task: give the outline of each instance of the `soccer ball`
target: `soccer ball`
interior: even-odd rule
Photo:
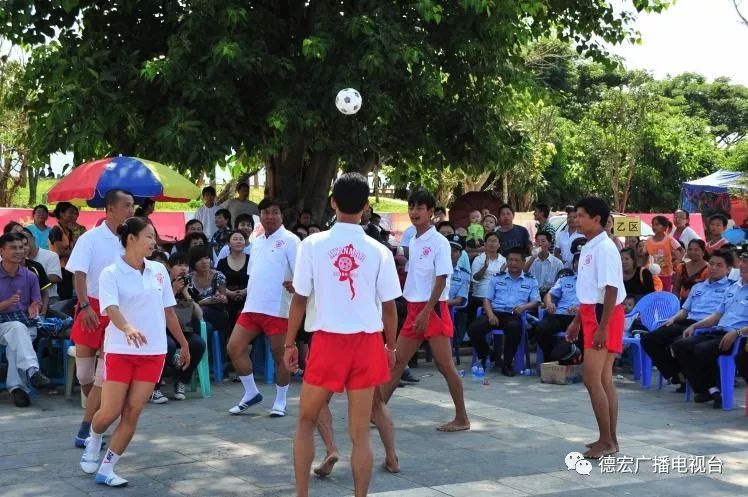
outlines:
[[[352,88],[347,88],[339,91],[336,97],[335,102],[336,106],[341,113],[348,115],[356,114],[360,109],[362,105],[362,98],[360,93],[356,90]]]

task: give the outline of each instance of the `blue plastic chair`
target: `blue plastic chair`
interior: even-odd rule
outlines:
[[[460,363],[459,351],[456,345],[457,341],[456,339],[457,335],[460,331],[458,328],[456,321],[456,317],[457,311],[465,309],[468,305],[469,299],[466,298],[462,304],[456,306],[450,307],[450,314],[453,325],[453,336],[451,341],[452,351],[453,356],[456,360],[456,364],[459,365]]]
[[[746,337],[738,337],[733,345],[730,354],[720,355],[717,359],[717,363],[720,373],[720,387],[723,404],[723,410],[730,410],[734,409],[734,384],[736,373],[736,357],[741,348]],[[692,391],[690,384],[686,383],[685,402],[690,401]],[[695,335],[707,333],[716,329],[714,327],[695,330]],[[746,410],[748,415],[748,404]]]
[[[214,329],[211,333],[211,351],[212,357],[214,378],[217,383],[223,382],[223,366],[224,362],[223,356],[222,343],[219,331]]]
[[[1,363],[5,362],[7,365],[7,361],[5,361],[5,351],[6,347],[4,345],[0,345],[0,363]],[[0,390],[3,390],[7,388],[5,380],[7,378],[3,377],[1,378],[0,379]]]
[[[208,354],[204,354],[193,375],[193,380],[196,373],[197,374],[201,392],[203,398],[208,398],[212,396],[212,390],[210,382],[209,369],[209,363]],[[203,320],[199,320],[199,327],[201,336],[207,347],[207,323]]]
[[[526,362],[527,338],[527,326],[526,313],[523,312],[520,317],[521,325],[521,332],[519,344],[513,360],[514,365],[513,367],[515,374],[520,374],[527,366]],[[504,331],[500,329],[492,329],[490,336],[493,338],[504,335]],[[478,307],[476,318],[480,318],[483,313],[482,307]],[[477,361],[477,356],[473,348],[473,366]],[[488,334],[486,338],[488,339]]]
[[[669,292],[658,291],[645,295],[637,302],[633,310],[625,316],[628,318],[637,316],[647,331],[652,332],[678,312],[680,308],[680,302],[677,296]],[[642,350],[640,338],[624,336],[623,343],[628,344],[633,349],[632,353],[634,364],[634,379],[639,380],[644,388],[649,388],[651,383],[652,359]]]

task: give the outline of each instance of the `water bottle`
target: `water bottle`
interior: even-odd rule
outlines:
[[[477,369],[476,378],[477,380],[481,380],[484,378],[485,374],[484,368],[481,366],[480,365]]]
[[[465,370],[460,368],[459,373],[460,378],[465,378]]]
[[[471,374],[473,378],[473,379],[477,378],[478,366],[477,364],[476,364],[472,366],[471,370]]]
[[[524,370],[524,375],[527,376],[532,376],[532,370],[528,368]]]
[[[176,367],[180,367],[180,363],[179,365],[180,359],[180,352],[178,351],[174,353],[173,360],[173,366]]]

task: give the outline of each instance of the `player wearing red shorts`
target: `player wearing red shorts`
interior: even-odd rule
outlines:
[[[248,268],[249,279],[245,304],[228,342],[228,353],[236,372],[244,387],[245,392],[240,402],[228,411],[232,414],[240,414],[263,399],[255,383],[252,364],[248,352],[249,345],[263,332],[269,341],[276,365],[276,397],[270,413],[270,417],[282,417],[286,415],[286,402],[291,373],[283,366],[283,346],[286,336],[291,295],[288,289],[292,281],[299,238],[284,228],[281,208],[277,201],[267,198],[259,203],[260,220],[265,232],[251,244]]]
[[[105,195],[106,219],[102,224],[84,234],[77,240],[67,264],[66,269],[74,274],[74,284],[78,300],[78,305],[74,323],[71,332],[71,338],[76,347],[76,376],[87,399],[86,409],[75,442],[76,447],[84,447],[90,430],[91,421],[100,404],[103,366],[103,353],[97,367],[96,354],[100,350],[104,340],[104,332],[109,321],[107,317],[100,316],[99,301],[99,277],[104,268],[112,264],[122,252],[122,246],[116,232],[118,226],[134,214],[134,200],[131,194],[120,189],[112,189]]]
[[[599,430],[599,439],[587,445],[588,449],[584,454],[587,458],[597,458],[614,454],[619,450],[616,432],[618,409],[618,397],[613,381],[613,365],[616,355],[622,352],[624,321],[624,311],[622,303],[626,296],[623,279],[620,253],[604,229],[611,212],[602,199],[587,196],[576,204],[577,228],[589,241],[582,248],[580,256],[576,292],[580,304],[579,311],[566,331],[568,341],[576,341],[581,326],[584,343],[583,379],[589,394]]]
[[[372,455],[369,424],[376,389],[390,379],[390,369],[394,364],[397,315],[394,300],[401,295],[393,254],[382,244],[365,234],[360,224],[361,216],[368,203],[369,186],[366,178],[357,173],[345,173],[333,185],[332,205],[336,212],[337,223],[328,231],[308,237],[301,243],[295,266],[293,285],[295,292],[292,300],[285,346],[284,363],[290,372],[298,368],[298,351],[295,346],[296,335],[306,311],[305,329],[314,333],[301,391],[298,423],[294,441],[294,463],[297,497],[307,497],[311,464],[314,458],[314,433],[319,415],[333,393],[346,391],[349,403],[349,433],[352,443],[351,461],[355,496],[361,497],[367,494],[372,468]]]
[[[189,347],[173,308],[176,304],[168,271],[161,263],[147,260],[156,247],[155,229],[143,218],[134,217],[126,220],[117,230],[126,253],[101,272],[99,280],[99,292],[102,315],[109,316],[110,322],[107,326],[104,346],[106,351],[101,406],[93,417],[90,440],[83,453],[80,464],[83,471],[90,474],[96,473],[95,483],[116,487],[126,486],[127,481],[114,473],[115,465],[133,437],[139,416],[161,375],[167,350],[166,327],[181,347],[178,363],[185,369],[190,363]],[[118,417],[120,420],[113,434],[109,448],[100,466],[99,459],[103,434]]]
[[[416,234],[410,242],[408,269],[403,295],[407,301],[407,316],[397,341],[397,360],[389,384],[383,388],[386,402],[391,397],[408,362],[425,340],[429,341],[434,360],[439,370],[446,380],[456,411],[455,418],[450,422],[439,426],[436,430],[449,432],[469,430],[470,424],[465,408],[462,384],[452,358],[451,340],[454,330],[447,302],[449,295],[448,279],[453,271],[449,241],[432,226],[430,221],[434,213],[435,201],[433,194],[423,191],[417,191],[410,195],[408,203],[410,219],[416,229]]]

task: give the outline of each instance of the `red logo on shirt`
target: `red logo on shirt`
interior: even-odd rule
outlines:
[[[585,265],[589,265],[592,261],[592,256],[593,255],[589,254],[585,257],[585,261],[584,263]]]
[[[275,249],[279,249],[283,247],[285,245],[285,241],[283,240],[277,240],[274,245],[274,246]]]
[[[421,258],[423,258],[428,257],[432,250],[430,247],[424,247],[422,253]]]
[[[365,258],[365,255],[354,248],[352,244],[331,250],[328,254],[333,261],[333,265],[336,270],[336,274],[341,282],[347,281],[351,291],[351,301],[355,298],[356,293],[352,273],[358,268]]]
[[[164,278],[164,277],[161,273],[157,273],[159,274],[156,274],[156,280],[159,286],[163,286]]]

